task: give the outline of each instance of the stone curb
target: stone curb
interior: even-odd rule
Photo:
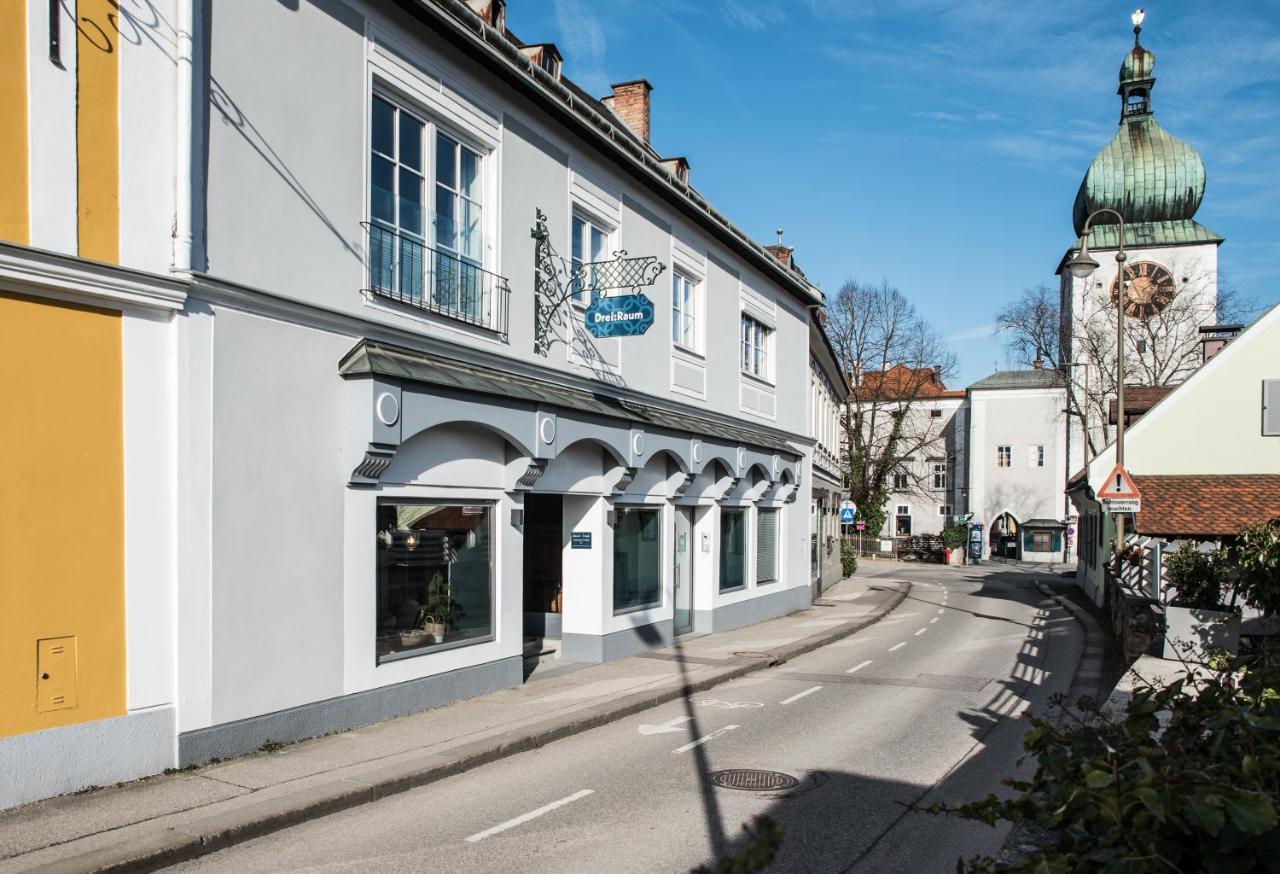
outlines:
[[[1085,637],[1079,661],[1068,692],[1068,704],[1078,703],[1083,696],[1096,701],[1101,677],[1105,644],[1101,629],[1095,618],[1069,598],[1059,595],[1045,584],[1037,582],[1036,586],[1042,594],[1054,601],[1071,615],[1084,631]]]
[[[683,685],[638,692],[597,707],[589,707],[440,752],[426,753],[419,759],[336,779],[331,782],[174,827],[134,840],[37,866],[39,871],[75,874],[82,872],[148,872],[203,856],[289,827],[410,790],[525,751],[605,725],[654,707],[790,660],[855,633],[875,623],[898,607],[911,591],[911,583],[902,580],[893,595],[873,613],[753,657],[740,657],[727,663],[726,668]]]

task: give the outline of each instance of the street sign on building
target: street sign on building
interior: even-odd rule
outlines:
[[[1141,512],[1141,495],[1135,483],[1122,465],[1117,464],[1107,478],[1103,486],[1096,494],[1106,513],[1116,513],[1135,514]]]

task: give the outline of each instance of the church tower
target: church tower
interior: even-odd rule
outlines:
[[[1076,241],[1059,262],[1063,359],[1078,364],[1071,372],[1073,413],[1087,415],[1092,455],[1114,436],[1110,406],[1116,395],[1115,348],[1117,297],[1121,289],[1114,255],[1119,241],[1119,224],[1111,212],[1096,215],[1088,231],[1088,248],[1100,266],[1088,279],[1075,279],[1064,264],[1083,245],[1086,220],[1100,208],[1117,211],[1125,220],[1125,386],[1154,386],[1145,396],[1157,397],[1165,387],[1182,383],[1200,362],[1198,328],[1216,323],[1218,247],[1223,239],[1193,219],[1205,192],[1206,176],[1203,161],[1193,148],[1162,130],[1153,113],[1154,55],[1140,44],[1142,10],[1133,14],[1134,45],[1124,58],[1119,71],[1120,118],[1116,134],[1094,157],[1076,195],[1073,212]],[[1078,470],[1084,462],[1078,418],[1074,419],[1070,470]]]

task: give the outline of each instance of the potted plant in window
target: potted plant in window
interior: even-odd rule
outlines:
[[[436,572],[427,585],[426,600],[419,612],[418,625],[431,638],[433,643],[444,643],[447,629],[455,627],[457,619],[465,615],[460,603],[451,597],[449,582],[442,573]]]
[[[1166,625],[1163,658],[1205,660],[1214,650],[1238,651],[1241,618],[1239,607],[1224,604],[1222,588],[1226,568],[1225,553],[1219,548],[1206,552],[1189,541],[1164,559],[1164,574],[1176,592],[1165,608]]]

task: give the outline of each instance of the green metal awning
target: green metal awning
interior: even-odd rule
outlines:
[[[757,429],[710,419],[682,411],[670,410],[597,392],[561,385],[533,377],[363,339],[339,363],[339,373],[344,376],[378,376],[578,411],[646,426],[766,448],[799,457],[802,452],[780,437]]]

